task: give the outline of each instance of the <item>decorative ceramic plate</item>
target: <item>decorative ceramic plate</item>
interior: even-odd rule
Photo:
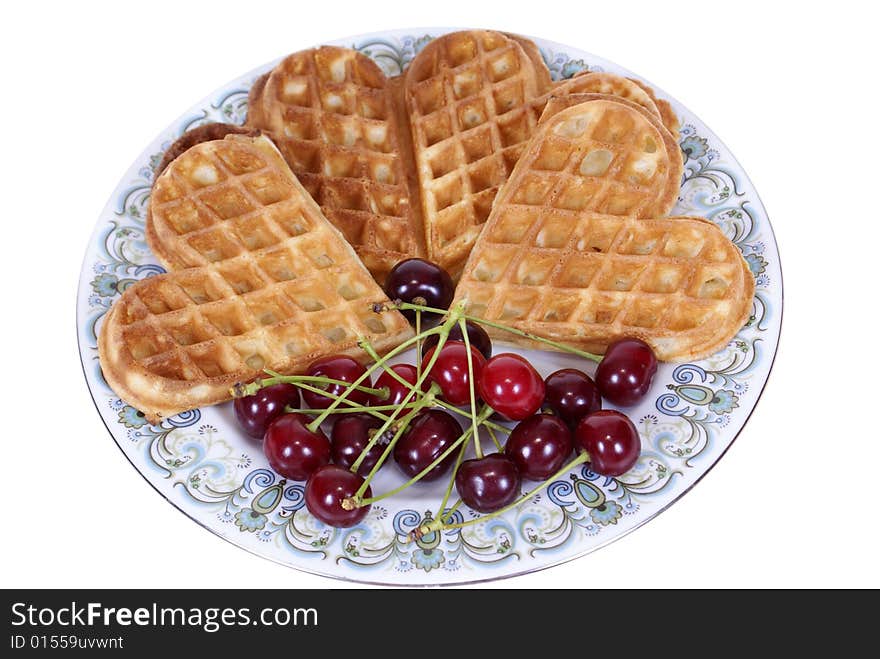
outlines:
[[[783,295],[779,257],[771,225],[747,175],[717,137],[685,107],[670,99],[682,123],[680,145],[687,162],[676,213],[709,217],[740,247],[757,281],[751,319],[726,348],[706,360],[678,365],[661,364],[648,399],[628,412],[640,431],[643,447],[637,466],[620,478],[605,478],[582,466],[500,518],[407,542],[408,534],[434,514],[446,483],[419,484],[374,506],[360,525],[346,530],[325,526],[305,510],[302,483],[286,482],[268,468],[259,444],[246,438],[234,422],[230,403],[185,413],[153,426],[111,391],[103,379],[97,357],[97,331],[113,300],[132,282],[162,272],[145,243],[144,222],[154,170],[168,145],[188,128],[207,121],[244,122],[248,87],[275,62],[230,82],[192,108],[151,143],[128,169],[100,216],[82,267],[77,304],[79,344],[87,383],[103,421],[128,460],[161,495],[206,529],[249,551],[291,567],[329,577],[373,583],[416,585],[454,584],[514,576],[580,557],[641,526],[686,493],[722,456],[740,432],[758,400],[771,368],[779,337]],[[389,75],[398,73],[423,46],[446,29],[396,31],[341,40],[335,43],[356,48],[374,59]],[[615,64],[572,47],[535,39],[554,77],[560,80],[586,69],[633,75]],[[593,365],[566,354],[519,350],[545,375],[563,366],[591,369]],[[396,468],[384,468],[372,486],[374,492],[386,491],[403,481]],[[456,512],[459,522],[477,515],[463,507]]]

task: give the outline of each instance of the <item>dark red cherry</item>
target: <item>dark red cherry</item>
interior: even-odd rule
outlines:
[[[609,346],[597,368],[595,382],[603,397],[615,405],[630,406],[636,404],[648,391],[657,369],[657,359],[652,349],[642,340],[631,338],[624,338],[614,342]]]
[[[448,449],[462,433],[462,429],[455,417],[441,410],[429,409],[418,414],[395,446],[393,456],[400,469],[409,477],[414,477],[430,465]],[[423,481],[431,481],[442,477],[456,460],[456,451],[451,451],[447,457],[423,477]]]
[[[246,434],[257,439],[262,439],[269,424],[276,418],[285,412],[285,406],[299,407],[300,401],[299,389],[294,385],[287,383],[280,383],[261,388],[253,395],[235,399],[233,406],[235,418]]]
[[[326,465],[315,471],[308,480],[305,487],[305,504],[310,513],[324,523],[337,528],[345,528],[353,526],[361,522],[370,509],[369,505],[346,510],[342,503],[345,499],[353,497],[364,481],[362,477],[336,465]],[[363,497],[368,498],[373,495],[369,486],[365,490]]]
[[[400,300],[440,309],[447,309],[453,299],[455,287],[450,275],[438,265],[419,258],[412,258],[400,262],[394,266],[387,276],[385,284],[385,292],[391,300]],[[411,310],[401,311],[412,323],[415,319],[415,312]],[[435,320],[437,315],[422,313],[422,320]]]
[[[331,456],[333,463],[349,469],[355,462],[371,440],[374,431],[383,425],[383,421],[366,413],[340,414],[333,426],[330,439],[331,447]],[[357,473],[366,477],[379,460],[388,442],[381,440],[375,443],[359,466]]]
[[[320,376],[349,383],[353,382],[363,375],[367,369],[352,357],[344,355],[333,355],[318,360],[312,363],[307,370],[306,375],[313,376]],[[304,389],[302,395],[305,404],[311,409],[325,409],[332,404],[333,399]],[[313,383],[309,382],[308,384],[322,389],[335,396],[340,395],[347,387],[342,385]],[[369,398],[367,393],[355,390],[345,399],[364,406]],[[361,383],[365,387],[370,387],[371,383],[368,377]]]
[[[593,380],[585,373],[576,369],[561,369],[549,375],[545,380],[545,393],[544,404],[552,410],[572,428],[586,415],[601,409],[601,396]]]
[[[330,462],[330,443],[320,428],[313,432],[306,427],[312,420],[304,414],[288,413],[278,417],[268,426],[263,443],[264,452],[272,469],[282,476],[291,480],[304,481],[318,468]]]
[[[504,454],[496,453],[484,457],[463,461],[456,474],[455,481],[457,491],[464,503],[478,512],[489,513],[496,511],[513,502],[519,493],[521,481],[520,473],[513,459]]]
[[[640,455],[641,445],[637,429],[627,416],[616,410],[600,410],[583,418],[576,428],[574,436],[576,446],[590,455],[590,470],[605,476],[619,476],[631,469]]]
[[[560,417],[546,414],[537,414],[522,421],[515,427],[509,436],[505,445],[505,452],[516,464],[523,478],[536,481],[543,481],[559,471],[566,462],[572,451],[572,437],[568,426]]]

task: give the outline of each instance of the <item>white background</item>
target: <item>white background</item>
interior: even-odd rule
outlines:
[[[692,109],[724,140],[750,175],[767,208],[779,242],[785,279],[785,315],[778,359],[763,397],[739,439],[712,472],[687,496],[646,526],[592,555],[549,570],[480,587],[878,587],[880,484],[877,295],[880,164],[876,18],[868,17],[863,3],[677,2],[398,2],[231,2],[191,3],[154,1],[135,3],[17,3],[4,11],[0,37],[2,236],[2,406],[0,587],[346,587],[340,582],[296,572],[251,555],[203,530],[162,499],[129,465],[98,418],[82,377],[74,328],[74,302],[81,261],[97,216],[126,168],[154,136],[194,102],[235,77],[278,56],[334,38],[388,28],[446,25],[494,28],[536,35],[599,54],[651,80]]]

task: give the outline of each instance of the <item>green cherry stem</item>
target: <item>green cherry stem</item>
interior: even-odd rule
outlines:
[[[365,372],[351,383],[327,409],[307,426],[311,432],[315,432],[322,422],[346,399],[351,392],[371,375],[377,368],[381,368],[388,360],[403,352],[408,349],[419,340],[419,336],[414,336],[400,344],[373,363]],[[425,333],[426,335],[441,332],[443,325],[441,327],[429,330]],[[367,342],[365,337],[358,337],[358,345],[361,347]]]
[[[437,399],[434,404],[458,415],[469,418],[471,416],[470,412],[465,411],[443,400]],[[499,432],[510,433],[512,430],[494,422],[487,420],[482,421],[481,425]]]
[[[393,422],[401,410],[405,409],[418,390],[420,392],[423,384],[439,356],[440,350],[445,343],[451,328],[457,321],[461,311],[460,306],[450,310],[449,316],[437,329],[425,331],[425,335],[433,334],[436,330],[439,334],[437,347],[432,354],[428,364],[415,383],[381,428],[377,431],[373,439],[369,442],[350,469],[355,473],[368,452]],[[372,477],[384,463],[396,438],[389,445],[359,489],[354,498],[362,496]],[[433,402],[439,389],[433,383],[428,393],[416,403],[416,407],[405,418],[411,418],[416,411]],[[371,369],[384,366],[388,358],[394,354],[394,349],[384,357],[376,361]],[[358,342],[365,351],[373,349],[364,338]],[[307,427],[313,432],[318,426],[311,427],[314,421]],[[399,430],[400,435],[407,426],[403,425]],[[323,418],[319,416],[316,421]],[[334,406],[330,405],[329,410]],[[414,339],[418,339],[419,334]]]
[[[252,395],[262,388],[281,383],[291,384],[298,386],[302,383],[308,383],[343,386],[348,387],[350,383],[345,381],[321,376],[295,375],[283,375],[275,372],[271,372],[271,377],[258,380],[244,386],[244,395]],[[387,388],[377,388],[358,386],[355,390],[371,395],[387,398],[390,392]]]
[[[461,506],[463,502],[460,498],[452,507],[445,511],[442,517],[443,519],[447,519],[451,517],[457,510]]]
[[[488,433],[499,453],[504,451],[503,447],[499,441],[492,427],[486,424],[485,425]]]
[[[364,406],[359,406],[355,403],[353,406],[335,410],[334,414],[358,413],[362,412],[367,414],[387,412],[397,409],[398,405]],[[324,409],[298,409],[290,408],[290,411],[310,415],[317,415],[323,413]],[[388,419],[387,415],[373,415],[379,418]]]
[[[470,321],[504,331],[538,342],[548,345],[560,351],[574,354],[598,363],[602,360],[603,356],[581,350],[572,346],[561,343],[506,325],[464,313],[460,317]],[[444,314],[444,310],[400,301],[396,303],[391,307],[403,310],[419,310],[427,312]]]
[[[401,384],[411,390],[415,390],[415,386],[400,375],[390,366],[385,362],[382,366],[384,372]],[[372,346],[368,344],[364,344],[363,348],[368,355],[375,360],[379,358],[379,357]],[[416,396],[423,396],[424,392],[416,389]],[[417,381],[420,374],[417,368]]]
[[[363,492],[360,489],[351,499],[347,500],[351,506],[357,507],[371,504],[389,497],[396,495],[420,480],[448,457],[457,448],[458,448],[467,441],[473,432],[473,428],[469,428],[430,464],[408,481],[394,489],[384,493],[366,499],[362,499]],[[393,446],[394,438],[386,449],[387,454]],[[483,413],[492,414],[491,408],[484,408]],[[378,468],[374,467],[374,471],[369,475],[367,481]],[[377,465],[381,465],[383,459],[381,458]],[[362,490],[367,490],[362,485]]]
[[[462,442],[452,473],[443,498],[437,512],[434,516],[434,519],[443,519],[448,516],[454,511],[446,511],[446,507],[451,496],[451,494],[455,484],[455,476],[463,460],[467,446],[467,442]]]
[[[476,456],[479,460],[483,457],[481,444],[479,437],[479,425],[477,419],[473,359],[471,352],[471,346],[465,320],[463,318],[459,320],[459,326],[461,330],[466,350],[466,355],[468,370],[471,419],[471,423]]]
[[[386,422],[388,416],[379,411],[377,411],[372,408],[366,408],[352,401],[346,400],[342,402],[346,407],[334,410],[334,414],[345,413],[354,413],[363,411]],[[285,406],[285,412],[292,413],[308,413],[321,414],[325,410],[303,410],[289,406]],[[328,392],[322,389],[303,384],[299,387],[304,390],[327,396]],[[328,397],[335,398],[331,393]],[[387,406],[393,409],[395,406]]]
[[[416,344],[416,377],[419,378],[421,374],[421,365],[423,346],[423,340],[419,338]],[[415,320],[415,326],[416,336],[421,338],[421,311],[416,309]]]
[[[410,533],[410,537],[417,538],[435,531],[443,531],[455,529],[459,529],[497,517],[517,507],[547,487],[554,481],[562,477],[568,472],[578,466],[590,461],[589,453],[582,452],[573,460],[532,490],[506,506],[489,514],[477,517],[460,523],[448,524],[439,519],[435,519]]]
[[[354,508],[365,503],[359,503],[371,481],[390,455],[396,444],[407,428],[414,417],[420,412],[422,408],[431,405],[436,395],[439,391],[439,386],[433,382],[427,394],[413,405],[412,409],[402,418],[394,435],[388,443],[380,457],[350,501]],[[368,453],[384,434],[390,424],[387,423],[378,429],[349,469],[355,474]],[[398,410],[402,409],[402,405]]]

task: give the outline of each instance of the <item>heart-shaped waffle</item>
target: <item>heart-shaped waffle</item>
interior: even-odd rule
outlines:
[[[289,165],[329,219],[343,234],[380,284],[395,263],[413,256],[427,256],[457,277],[489,213],[497,190],[512,170],[550,97],[593,92],[616,95],[637,103],[678,130],[670,107],[639,83],[613,74],[589,72],[555,84],[536,44],[523,37],[482,30],[450,33],[431,42],[415,57],[403,75],[388,79],[368,56],[346,48],[324,47],[293,53],[255,83],[250,92],[246,129],[259,131],[273,138]],[[164,265],[171,269],[192,263],[157,240],[148,220],[148,239]],[[186,134],[170,149],[178,153],[203,138]],[[221,127],[211,127],[204,135],[223,132]]]
[[[127,288],[103,320],[98,343],[100,360],[105,379],[119,396],[144,413],[151,423],[179,412],[229,399],[232,384],[257,377],[265,367],[284,373],[303,372],[315,358],[335,352],[364,358],[356,341],[365,336],[379,352],[387,351],[413,334],[409,323],[398,312],[373,313],[372,303],[387,300],[349,244],[327,220],[269,140],[262,136],[229,135],[225,139],[201,143],[184,152],[155,180],[149,210],[159,241],[191,267],[142,280]]]
[[[353,50],[336,47],[322,47],[292,54],[256,83],[249,95],[248,126],[268,132],[303,185],[320,205],[325,215],[344,235],[377,280],[381,282],[394,264],[403,259],[424,254],[421,220],[415,187],[409,132],[399,101],[400,86],[390,82],[371,58]]]
[[[606,73],[587,73],[559,83],[551,82],[549,72],[535,44],[526,38],[489,31],[467,31],[447,34],[429,43],[414,59],[405,73],[406,109],[412,128],[415,159],[419,178],[427,257],[458,276],[491,210],[498,188],[506,181],[533,133],[549,97],[591,92],[613,94],[638,104],[657,117],[661,131],[663,115],[649,90],[626,78]],[[676,141],[670,134],[664,141]]]
[[[592,96],[587,100],[551,100],[529,145],[496,198],[490,217],[470,256],[456,291],[456,300],[466,300],[471,314],[600,354],[614,338],[636,336],[651,344],[661,361],[698,360],[722,348],[745,323],[752,309],[754,279],[740,251],[714,224],[702,218],[664,217],[674,203],[681,172],[679,159],[662,153],[665,142],[658,142],[656,119],[641,107],[612,97]],[[491,332],[498,338],[534,348],[539,344],[502,331]]]

